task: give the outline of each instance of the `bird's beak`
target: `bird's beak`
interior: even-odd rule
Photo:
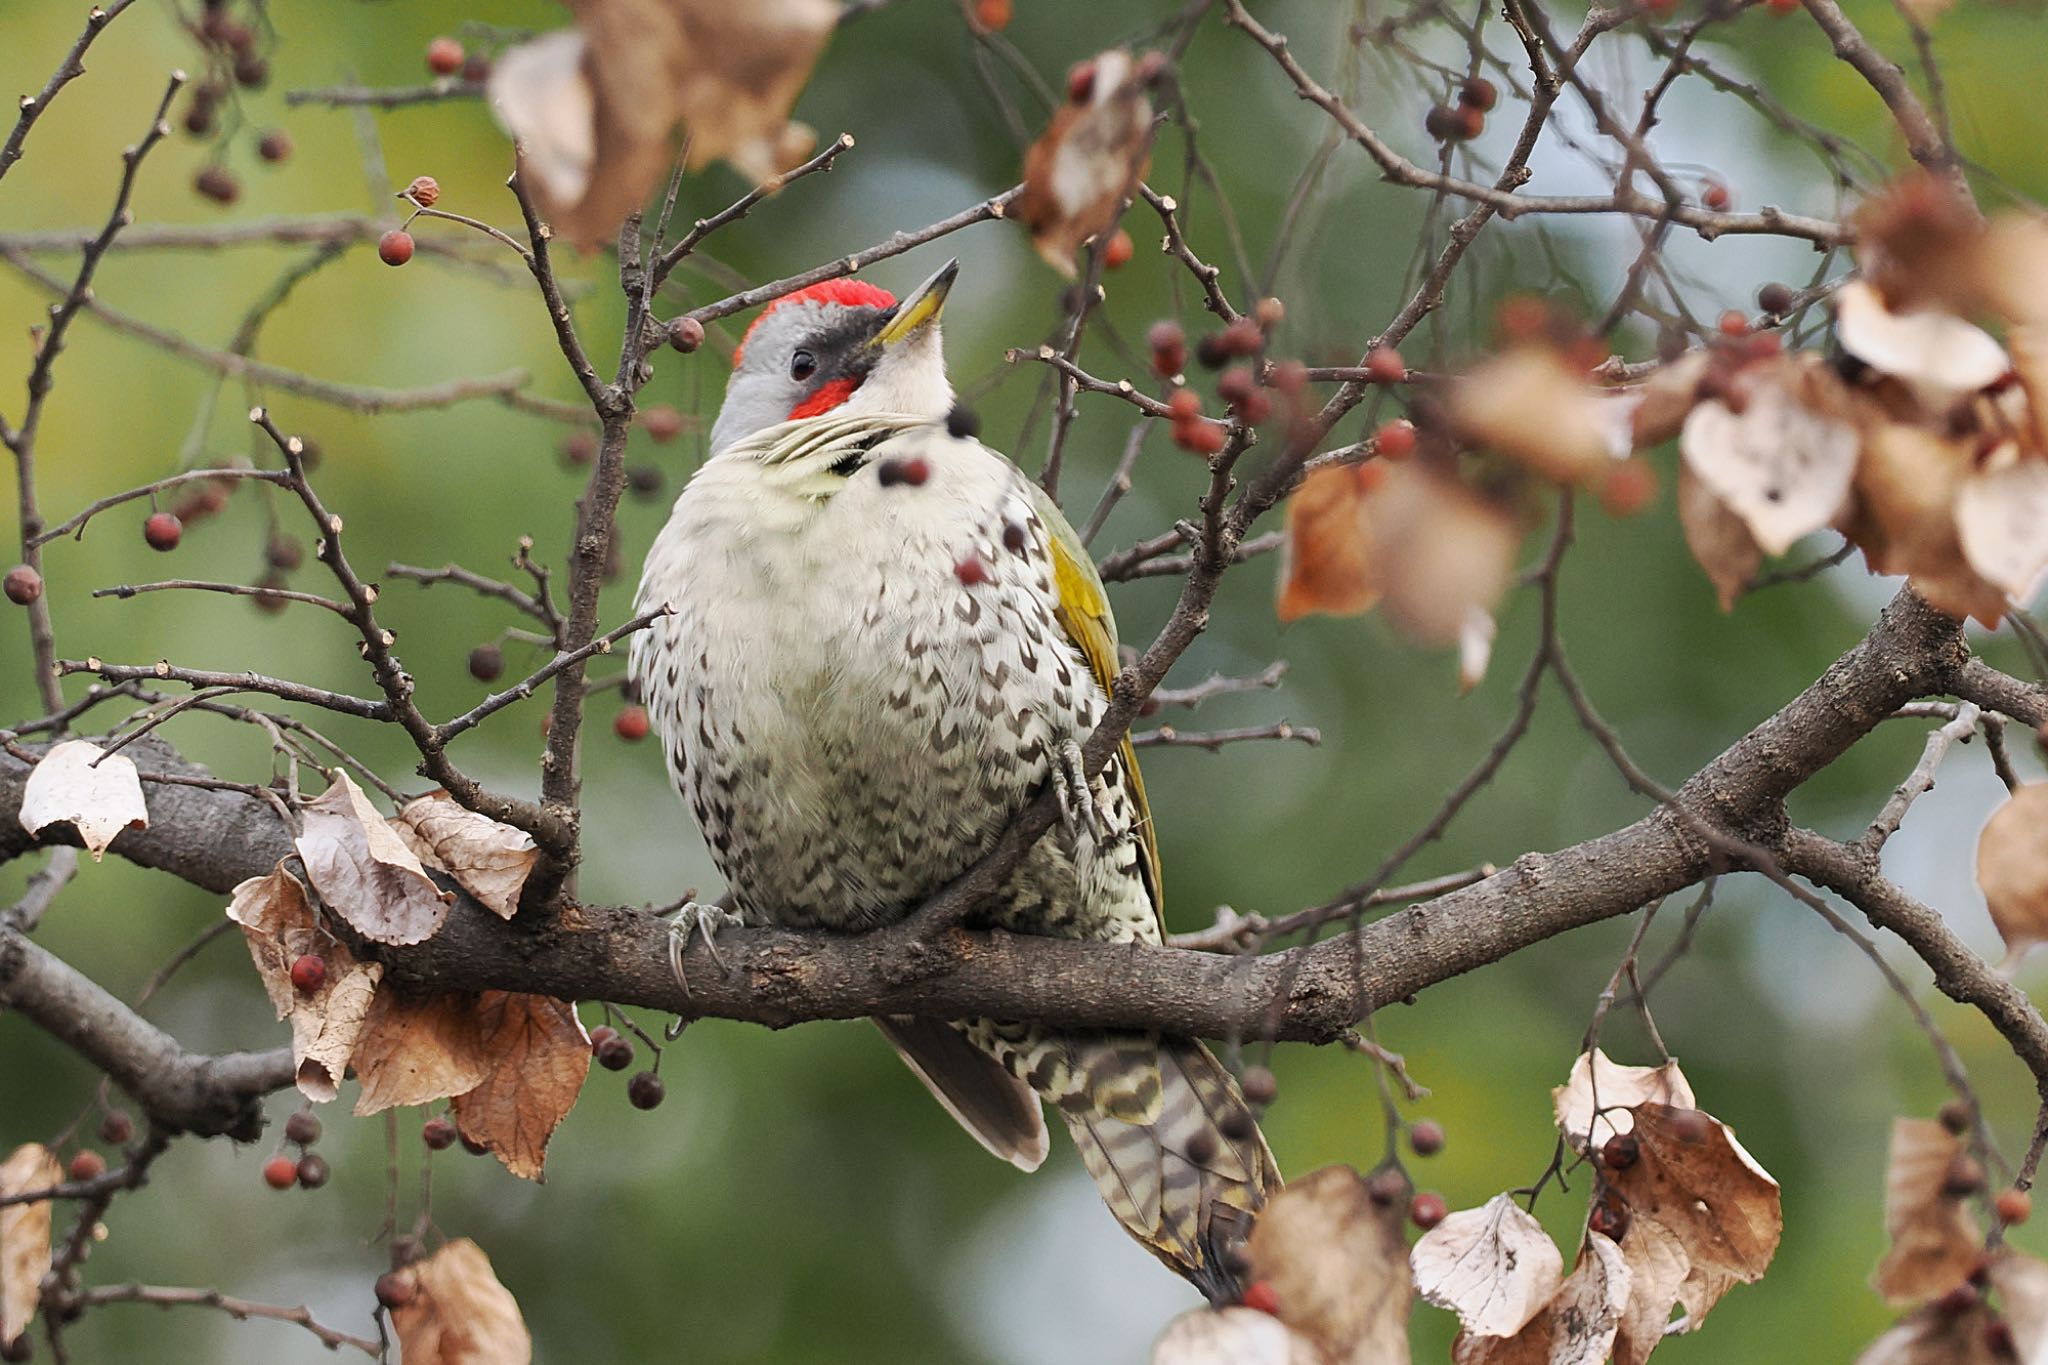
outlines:
[[[870,343],[879,348],[892,348],[920,334],[939,320],[947,296],[958,274],[959,264],[957,259],[948,262],[896,307]]]

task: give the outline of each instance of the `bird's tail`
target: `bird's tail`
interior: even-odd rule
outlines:
[[[1236,1250],[1248,1236],[1254,1219],[1281,1181],[1274,1159],[1235,1080],[1206,1047],[1194,1040],[1124,1032],[1053,1033],[1033,1027],[983,1023],[968,1025],[968,1033],[1060,1112],[1106,1204],[1128,1232],[1163,1262],[1220,1304],[1240,1297]]]

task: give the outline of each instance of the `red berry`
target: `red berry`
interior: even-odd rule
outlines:
[[[922,457],[892,458],[880,462],[877,467],[877,480],[882,487],[902,486],[919,487],[927,482],[930,472],[929,462]]]
[[[621,1071],[631,1066],[635,1058],[634,1048],[628,1040],[616,1033],[596,1044],[594,1049],[595,1057],[599,1064],[608,1070]]]
[[[26,565],[18,565],[7,572],[4,579],[4,594],[14,604],[25,606],[37,600],[43,593],[44,583],[40,574],[34,569]]]
[[[1377,384],[1394,384],[1404,381],[1407,376],[1407,367],[1398,350],[1388,346],[1376,346],[1368,354],[1364,367],[1368,381]]]
[[[1068,72],[1066,86],[1068,99],[1077,104],[1086,103],[1093,95],[1096,71],[1095,63],[1090,60],[1075,65]]]
[[[1199,395],[1190,389],[1183,387],[1174,391],[1169,397],[1166,403],[1169,418],[1176,423],[1191,422],[1201,414],[1202,404]]]
[[[324,958],[316,954],[305,954],[298,957],[291,965],[290,978],[295,989],[303,994],[315,994],[326,984],[328,971]]]
[[[263,135],[258,144],[259,155],[265,162],[278,163],[288,159],[293,149],[293,144],[289,134],[282,130],[273,130]]]
[[[1418,1228],[1427,1231],[1441,1222],[1448,1212],[1446,1202],[1440,1194],[1433,1192],[1423,1192],[1415,1195],[1411,1202],[1409,1214],[1411,1220]]]
[[[144,526],[144,538],[151,548],[164,552],[174,550],[179,544],[182,534],[182,523],[176,515],[166,512],[156,512],[146,519]]]
[[[106,1160],[98,1151],[88,1148],[80,1150],[73,1155],[68,1165],[68,1175],[70,1180],[79,1182],[93,1180],[105,1173],[107,1166]]]
[[[309,1110],[298,1110],[289,1115],[284,1126],[284,1132],[287,1139],[303,1146],[317,1142],[323,1130],[319,1118]]]
[[[462,43],[453,37],[441,36],[432,40],[427,47],[425,55],[426,64],[432,73],[444,76],[453,75],[461,70],[465,59],[465,52]]]
[[[1241,1080],[1241,1089],[1246,1100],[1251,1104],[1262,1107],[1272,1104],[1277,1096],[1277,1079],[1268,1067],[1258,1065],[1245,1067]]]
[[[2031,1196],[2027,1191],[2016,1188],[2008,1188],[1997,1196],[1994,1207],[2000,1222],[2009,1225],[2017,1225],[2025,1223],[2031,1215]]]
[[[1419,1157],[1430,1157],[1442,1151],[1446,1141],[1446,1135],[1440,1123],[1428,1119],[1416,1121],[1409,1130],[1410,1146]]]
[[[629,1101],[634,1107],[643,1110],[650,1110],[660,1105],[665,1097],[665,1085],[658,1075],[650,1071],[641,1071],[629,1079],[627,1092]]]
[[[1458,110],[1450,106],[1441,104],[1430,107],[1425,116],[1425,130],[1430,137],[1439,142],[1447,142],[1461,135],[1463,124]]]
[[[1656,476],[1648,462],[1638,457],[1612,465],[1599,487],[1599,498],[1610,515],[1627,516],[1638,512],[1654,498],[1657,488]]]
[[[1603,1200],[1595,1205],[1589,1215],[1589,1231],[1618,1242],[1626,1236],[1631,1220],[1631,1216],[1626,1206],[1619,1203]]]
[[[327,1160],[316,1153],[308,1153],[300,1158],[295,1169],[296,1178],[300,1186],[307,1189],[316,1189],[326,1185],[330,1175],[330,1169]]]
[[[1233,411],[1238,420],[1249,425],[1257,425],[1267,420],[1273,411],[1270,397],[1263,390],[1254,389],[1243,398],[1232,404]]]
[[[239,181],[228,171],[219,165],[211,165],[201,170],[194,179],[194,190],[202,196],[218,204],[227,205],[237,201],[240,192]]]
[[[1001,31],[1009,26],[1014,14],[1013,0],[977,0],[975,11],[976,22],[983,28],[990,31]]]
[[[1482,77],[1474,76],[1466,79],[1460,87],[1458,100],[1461,105],[1484,112],[1492,110],[1497,103],[1498,93],[1493,83]]]
[[[1176,420],[1171,424],[1171,436],[1176,445],[1194,454],[1205,456],[1214,455],[1223,449],[1227,439],[1224,429],[1212,423],[1198,419]]]
[[[1725,212],[1732,206],[1732,194],[1727,185],[1717,180],[1711,180],[1706,183],[1701,193],[1701,202],[1704,207],[1713,212]]]
[[[286,1155],[278,1154],[267,1160],[262,1169],[263,1180],[273,1189],[282,1190],[291,1188],[298,1180],[298,1162]]]
[[[414,241],[410,234],[402,229],[391,229],[379,239],[378,252],[379,258],[386,264],[394,267],[403,266],[412,259],[414,252]]]
[[[1749,320],[1741,310],[1731,309],[1723,312],[1718,319],[1717,328],[1722,335],[1730,337],[1741,337],[1749,332]]]
[[[1640,1159],[1640,1142],[1632,1133],[1611,1135],[1603,1144],[1600,1151],[1601,1163],[1611,1170],[1624,1170],[1633,1166]]]
[[[956,562],[954,572],[959,582],[970,587],[987,583],[991,576],[988,565],[976,554],[970,553]]]
[[[651,438],[659,442],[669,441],[679,434],[684,426],[684,419],[679,410],[670,405],[656,405],[645,410],[640,415],[641,425]]]
[[[1112,270],[1119,269],[1128,264],[1134,256],[1135,248],[1130,233],[1119,227],[1106,242],[1104,249],[1104,268]]]
[[[620,1036],[617,1030],[608,1025],[599,1025],[589,1030],[589,1036],[593,1050],[600,1046],[608,1039]]]
[[[560,448],[560,454],[563,462],[573,467],[585,467],[595,462],[599,452],[599,443],[596,435],[586,430],[573,432],[565,438]]]
[[[404,1308],[413,1302],[417,1292],[415,1278],[411,1273],[404,1271],[391,1271],[379,1276],[374,1285],[374,1293],[380,1305],[387,1310]]]
[[[687,316],[676,319],[671,323],[668,336],[669,344],[680,353],[689,354],[700,348],[707,336],[703,325],[697,318]]]
[[[1162,377],[1170,379],[1184,369],[1187,358],[1185,332],[1177,322],[1163,320],[1152,325],[1147,334],[1147,344],[1152,353],[1153,370]]]
[[[1485,130],[1485,116],[1483,111],[1477,107],[1469,105],[1460,105],[1454,112],[1458,127],[1458,137],[1467,140],[1479,137]]]
[[[637,742],[648,736],[651,726],[646,707],[636,704],[623,707],[615,717],[613,728],[617,737],[626,742]]]
[[[1280,1310],[1278,1295],[1270,1280],[1258,1280],[1247,1286],[1240,1301],[1242,1306],[1272,1315],[1278,1316]]]
[[[1503,339],[1510,342],[1526,342],[1540,339],[1548,330],[1550,323],[1550,311],[1547,304],[1540,298],[1525,294],[1516,294],[1502,300],[1496,311],[1497,327]]]
[[[1217,380],[1217,394],[1228,404],[1235,405],[1241,403],[1255,392],[1256,384],[1249,367],[1237,366],[1225,371]]]
[[[1374,450],[1382,458],[1399,461],[1406,458],[1414,452],[1417,444],[1417,432],[1413,423],[1404,417],[1386,422],[1375,433],[1373,439]]]
[[[1271,366],[1267,376],[1268,384],[1276,391],[1290,396],[1303,392],[1308,382],[1308,369],[1302,362],[1295,360],[1285,360]]]
[[[134,1128],[132,1119],[126,1111],[116,1109],[108,1112],[100,1124],[99,1133],[102,1140],[109,1143],[120,1144],[128,1142],[133,1135]]]
[[[1800,0],[1765,0],[1766,7],[1773,13],[1781,16],[1796,12],[1800,7]]]
[[[1263,345],[1264,339],[1263,334],[1257,322],[1250,318],[1240,318],[1225,328],[1221,335],[1221,341],[1225,354],[1243,357],[1255,355]]]
[[[426,1121],[422,1128],[422,1141],[430,1150],[439,1151],[446,1149],[454,1144],[458,1135],[455,1125],[445,1117],[437,1116]]]

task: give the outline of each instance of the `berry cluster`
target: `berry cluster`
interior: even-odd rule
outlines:
[[[330,1169],[326,1159],[311,1149],[321,1136],[322,1126],[318,1117],[309,1108],[295,1111],[285,1120],[284,1133],[286,1144],[300,1149],[297,1157],[282,1149],[266,1161],[262,1169],[263,1180],[271,1189],[284,1190],[297,1186],[311,1190],[324,1186],[330,1178]],[[325,981],[325,964],[321,959],[308,955],[296,960],[292,972],[294,987],[303,991],[308,989],[301,981],[301,964],[319,963],[318,976],[321,983]]]

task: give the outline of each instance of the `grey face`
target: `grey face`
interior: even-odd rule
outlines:
[[[747,336],[711,437],[711,453],[777,422],[826,413],[847,400],[868,377],[880,356],[871,341],[893,313],[893,305],[840,303],[822,300],[790,299],[761,319]]]

